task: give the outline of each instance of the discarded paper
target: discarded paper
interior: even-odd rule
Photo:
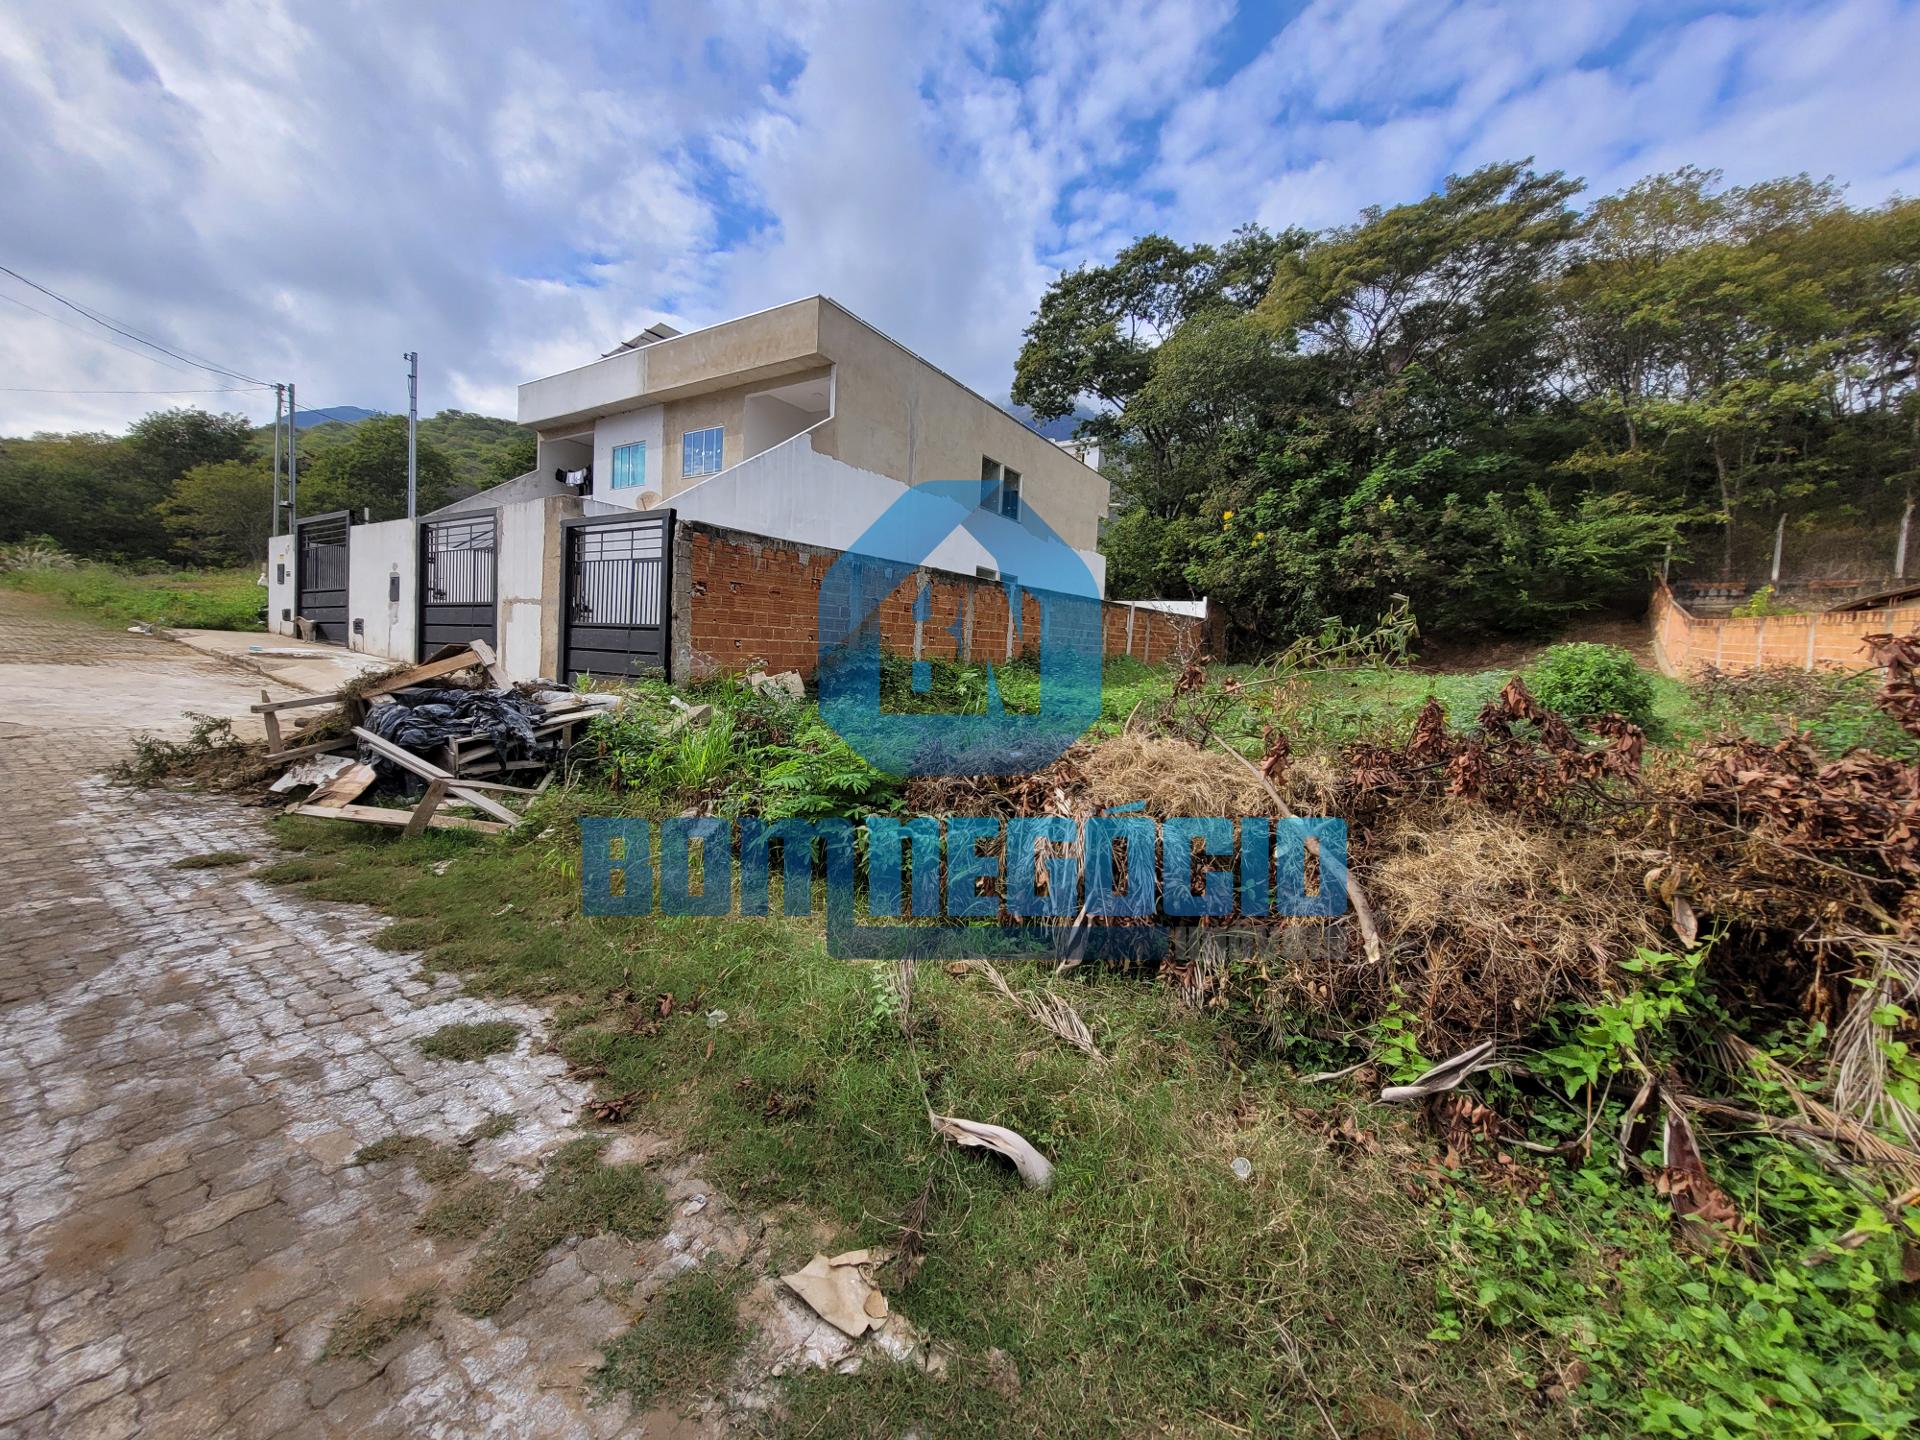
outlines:
[[[929,1118],[935,1134],[961,1145],[991,1149],[1011,1160],[1022,1179],[1030,1188],[1045,1189],[1050,1185],[1055,1167],[1030,1142],[1012,1130],[992,1124],[930,1114]]]

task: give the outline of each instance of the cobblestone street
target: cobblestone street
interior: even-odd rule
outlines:
[[[429,1192],[406,1165],[352,1166],[358,1148],[401,1133],[454,1142],[495,1113],[516,1117],[511,1131],[471,1145],[475,1170],[526,1184],[575,1120],[587,1092],[537,1047],[538,1013],[463,996],[454,980],[419,978],[416,958],[367,944],[384,920],[360,907],[315,904],[249,878],[246,868],[172,869],[179,857],[224,850],[272,859],[263,810],[213,798],[127,790],[98,778],[138,728],[181,732],[186,709],[239,716],[259,693],[259,678],[166,641],[107,629],[0,590],[0,857],[8,882],[0,904],[0,1434],[24,1436],[599,1435],[645,1427],[623,1404],[589,1405],[582,1386],[604,1342],[632,1319],[626,1300],[647,1271],[647,1249],[595,1238],[554,1249],[530,1286],[490,1321],[470,1320],[443,1303],[425,1328],[369,1360],[322,1358],[329,1333],[346,1307],[391,1305],[461,1262],[459,1247],[414,1231]],[[525,1028],[516,1050],[478,1064],[426,1060],[413,1042],[447,1022],[507,1017]]]

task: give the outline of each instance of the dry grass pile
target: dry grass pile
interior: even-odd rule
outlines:
[[[1558,1002],[1575,993],[1593,993],[1605,985],[1611,965],[1658,941],[1642,884],[1647,862],[1610,837],[1584,835],[1498,815],[1478,805],[1456,803],[1445,811],[1412,817],[1376,837],[1369,879],[1390,941],[1392,965],[1403,987],[1416,996],[1428,1037],[1435,1042],[1521,1038]]]
[[[1079,758],[1084,794],[1096,810],[1139,803],[1154,818],[1271,815],[1273,805],[1263,788],[1227,757],[1181,741],[1124,733],[1087,750]]]

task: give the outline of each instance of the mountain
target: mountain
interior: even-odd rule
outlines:
[[[356,406],[336,406],[323,411],[308,410],[304,405],[300,409],[296,422],[299,429],[303,431],[322,425],[335,422],[349,424],[373,417],[383,412]]]
[[[1064,440],[1073,438],[1075,430],[1082,421],[1093,418],[1093,412],[1077,408],[1072,415],[1045,422],[1037,421],[1029,407],[1009,402],[999,407],[1048,439]]]

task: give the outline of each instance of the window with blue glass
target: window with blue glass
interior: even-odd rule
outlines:
[[[643,441],[615,447],[612,452],[612,479],[611,484],[613,489],[644,488],[646,481],[645,445]]]
[[[682,459],[682,478],[690,478],[718,473],[723,468],[722,461],[724,427],[717,426],[706,429],[685,432],[683,436]]]
[[[981,479],[981,507],[1017,521],[1020,516],[1021,473],[989,457],[983,457]]]

